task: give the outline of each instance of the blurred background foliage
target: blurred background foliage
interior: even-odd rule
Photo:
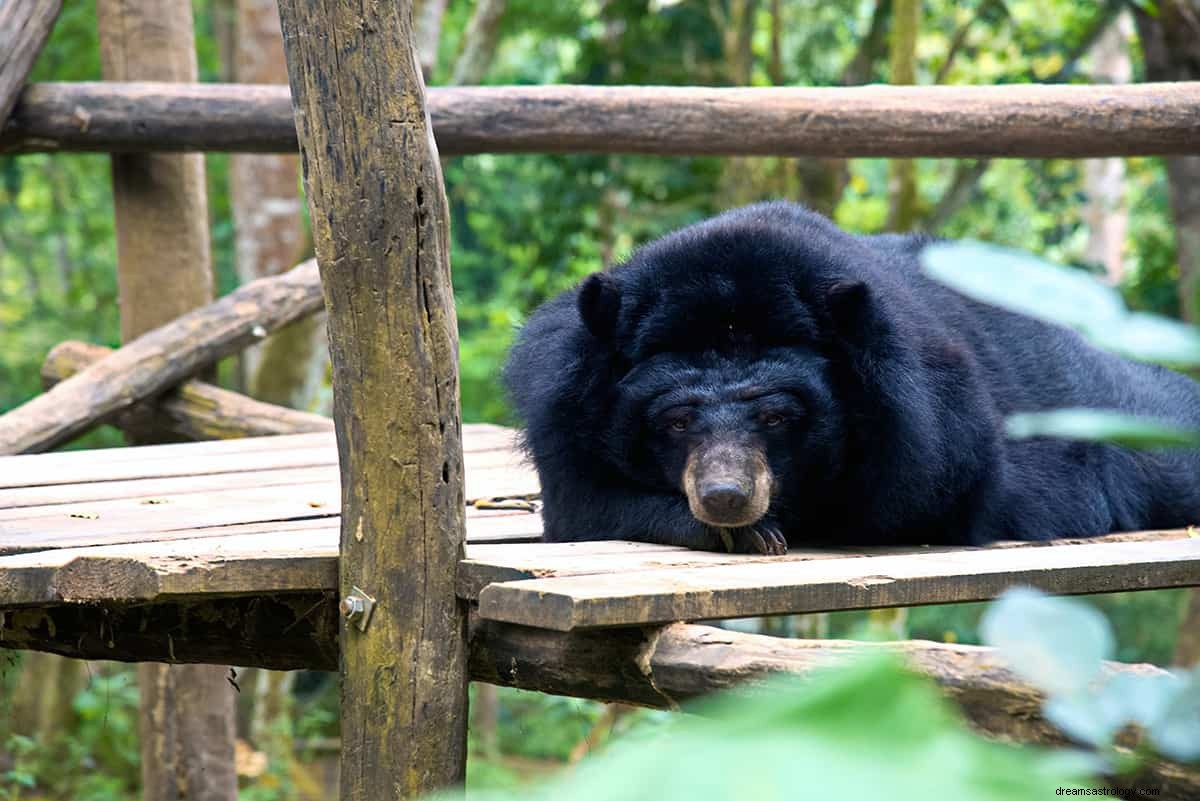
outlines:
[[[1088,162],[1065,160],[917,160],[910,179],[883,160],[664,158],[621,156],[483,155],[445,160],[444,169],[452,220],[452,261],[459,322],[463,413],[466,421],[512,422],[496,377],[516,327],[535,305],[663,232],[752,200],[788,197],[827,212],[847,229],[870,233],[901,221],[946,237],[970,237],[1037,253],[1055,262],[1079,265],[1115,283],[1131,308],[1180,316],[1180,270],[1167,175],[1162,158],[1131,158],[1107,163],[1109,183],[1095,181]],[[500,7],[480,81],[491,84],[845,85],[888,81],[891,0],[584,0],[574,3],[491,0]],[[38,370],[48,349],[65,338],[118,345],[116,258],[109,162],[105,155],[66,154],[0,157],[0,413],[40,392]],[[1145,81],[1144,59],[1129,9],[1119,2],[1079,3],[1062,0],[925,0],[913,53],[917,84]],[[61,713],[35,712],[33,733],[19,731],[20,684],[41,669],[40,656],[0,654],[0,713],[0,738],[0,798],[119,799],[138,794],[137,690],[129,667],[95,662],[74,680],[61,680]],[[475,787],[512,787],[573,761],[631,730],[662,725],[663,714],[479,686],[472,688],[483,716],[472,725],[470,780]],[[244,799],[327,798],[338,710],[334,682],[304,673],[285,691],[293,701],[275,722],[245,738]],[[851,612],[773,620],[733,621],[731,626],[784,635],[879,639],[901,637],[977,643],[982,604],[915,608],[904,614]],[[1091,600],[1113,622],[1120,660],[1171,663],[1188,594],[1173,591],[1102,596]],[[100,80],[93,3],[67,3],[31,81]],[[214,261],[220,294],[237,286],[235,235],[227,155],[206,158]],[[234,0],[197,0],[194,4],[201,81],[229,80],[227,42]],[[454,80],[477,3],[448,1],[428,82],[435,86]],[[72,446],[119,446],[119,433],[101,428]],[[912,180],[913,202],[898,217],[896,180]],[[240,388],[241,373],[228,363],[221,371],[222,383]],[[243,705],[254,705],[258,683],[242,677]],[[1102,221],[1121,222],[1101,248]],[[327,412],[327,390],[307,405]]]

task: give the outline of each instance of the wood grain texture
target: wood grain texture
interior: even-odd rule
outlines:
[[[547,578],[491,584],[479,592],[479,613],[482,618],[562,631],[578,629],[779,614],[976,601],[993,598],[1012,585],[1030,585],[1058,594],[1092,593],[1200,585],[1200,538],[1189,537],[1156,543],[1122,542],[859,557],[798,562],[776,561]]]
[[[2,130],[33,66],[46,41],[61,10],[62,0],[5,0],[0,6],[0,130]]]
[[[449,266],[449,216],[439,159],[426,108],[409,0],[374,4],[281,0],[280,14],[314,241],[326,298],[342,491],[341,594],[359,586],[378,601],[366,632],[346,623],[341,630],[342,691],[340,797],[345,801],[390,797],[411,798],[464,781],[466,759],[467,688],[465,608],[455,594],[455,571],[464,553],[465,512],[457,358],[457,329]]]
[[[56,385],[52,389],[0,417],[0,454],[31,453],[61,445],[103,420],[178,383],[280,327],[320,309],[322,298],[316,263],[310,260],[281,275],[247,284],[219,300],[174,318],[174,312],[158,327],[137,337],[109,356]],[[152,292],[147,288],[147,304],[159,304],[163,296],[175,297],[168,288],[157,284]],[[162,253],[179,246],[159,243],[151,271],[156,273]]]
[[[1200,82],[1125,85],[1044,85],[798,88],[717,88],[636,86],[447,87],[428,90],[428,105],[441,156],[481,153],[647,153],[665,155],[775,155],[829,157],[995,157],[1038,158],[1194,154],[1200,109]],[[293,152],[298,147],[286,90],[278,87],[211,84],[182,86],[77,84],[34,84],[23,92],[7,129],[0,133],[0,152],[87,151],[204,151]]]
[[[313,432],[333,432],[333,421],[327,417],[257,400],[201,381],[192,380],[185,383],[154,399],[150,407],[136,406],[108,421],[120,428],[145,426],[145,417],[152,416],[158,428],[174,438],[185,440],[225,439]],[[112,350],[103,346],[77,341],[66,341],[54,347],[43,362],[41,373],[44,387],[48,389],[68,377],[112,354]]]
[[[51,487],[57,485],[220,473],[241,473],[261,470],[337,464],[336,444],[333,435],[317,433],[108,449],[0,457],[0,490],[15,487]],[[521,460],[514,450],[513,431],[489,424],[470,424],[464,427],[464,452],[472,467],[479,469],[505,469],[510,465],[520,468]],[[523,480],[523,486],[530,492],[537,492],[536,480],[532,485]],[[70,502],[69,494],[59,502]]]

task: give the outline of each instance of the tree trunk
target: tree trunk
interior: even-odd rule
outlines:
[[[55,739],[73,730],[75,715],[73,708],[74,697],[83,686],[84,661],[44,653],[28,652],[21,656],[20,674],[11,699],[11,718],[0,733],[4,735],[15,733],[36,739],[42,749],[52,748]]]
[[[125,154],[112,157],[122,341],[127,341],[211,300],[213,289],[203,155],[197,154]],[[146,801],[233,801],[238,793],[234,763],[235,721],[233,691],[225,682],[226,667],[214,666],[172,666],[148,664],[139,667],[143,792]],[[97,0],[103,74],[106,80],[196,82],[197,72],[191,3],[184,0]],[[171,270],[162,270],[162,256],[171,253]]]
[[[1145,61],[1145,72],[1147,81],[1172,81],[1200,79],[1200,0],[1162,0],[1157,6],[1157,14],[1151,15],[1139,6],[1132,7]],[[1179,269],[1179,296],[1183,318],[1194,323],[1200,322],[1198,295],[1200,291],[1200,155],[1167,157],[1166,166],[1175,225],[1177,254]],[[1189,597],[1180,626],[1174,662],[1181,665],[1200,664],[1200,589],[1189,590]]]
[[[452,85],[471,86],[481,84],[494,58],[499,41],[501,22],[507,6],[507,0],[478,0],[464,35],[464,43],[455,64],[451,81]]]
[[[442,24],[448,0],[413,0],[413,21],[415,42],[424,80],[428,82],[431,80],[438,61],[438,49]]]
[[[235,231],[236,267],[241,284],[284,272],[302,259],[308,257],[299,189],[298,156],[289,154],[236,154],[230,160],[230,189]],[[323,316],[296,322],[260,345],[251,346],[241,356],[242,382],[247,394],[263,401],[306,410],[314,398],[325,369],[327,354]],[[235,81],[250,84],[287,84],[287,76],[276,0],[237,0],[236,35],[232,66]]]
[[[894,0],[893,22],[889,56],[890,83],[894,85],[914,85],[916,80],[917,39],[921,15],[921,0]],[[890,205],[887,227],[894,231],[907,231],[913,228],[918,216],[917,163],[910,159],[894,159],[889,164],[889,185]]]
[[[1125,163],[1121,158],[1087,160],[1083,163],[1085,200],[1083,211],[1083,218],[1088,227],[1088,239],[1084,258],[1090,263],[1103,266],[1110,283],[1117,284],[1122,280],[1124,246],[1129,217],[1124,198]],[[1128,17],[1122,15],[1109,25],[1093,47],[1091,54],[1093,63],[1092,78],[1108,83],[1128,83],[1132,78],[1132,65],[1126,43],[1128,32]]]

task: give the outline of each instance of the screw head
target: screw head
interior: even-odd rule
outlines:
[[[365,611],[365,604],[362,598],[354,596],[345,596],[340,603],[340,610],[343,616],[347,619],[351,619],[361,614]]]

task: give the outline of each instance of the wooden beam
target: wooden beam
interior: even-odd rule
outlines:
[[[236,665],[281,670],[305,669],[336,670],[338,655],[336,594],[329,590],[324,593],[299,593],[176,600],[172,602],[112,604],[68,604],[0,610],[0,648],[46,651],[75,658],[172,664]]]
[[[478,620],[471,628],[469,669],[472,680],[548,693],[667,709],[711,692],[754,683],[781,671],[804,675],[859,654],[886,651],[899,653],[912,668],[936,682],[979,732],[1008,740],[1056,746],[1065,740],[1041,715],[1041,694],[1012,674],[990,648],[919,641],[888,643],[783,639],[687,624],[566,634]],[[338,666],[336,597],[331,593],[295,593],[168,603],[116,605],[67,605],[0,612],[0,648],[38,649],[80,658],[123,661],[218,662],[281,670],[302,669],[335,670]],[[1200,774],[1173,763],[1155,762],[1136,780],[1139,786],[1158,788],[1162,799],[1189,801],[1200,796]],[[1152,665],[1108,663],[1106,672],[1143,676],[1161,673]],[[163,637],[161,632],[180,632],[178,636]]]
[[[154,399],[148,406],[139,405],[117,414],[110,422],[120,428],[144,431],[148,418],[154,419],[154,425],[174,438],[185,440],[207,440],[318,432],[333,432],[333,421],[327,417],[260,401],[201,381],[189,381]],[[43,385],[47,389],[113,353],[108,347],[78,341],[66,341],[54,347],[44,360],[41,371]]]
[[[253,281],[215,302],[185,314],[129,342],[113,354],[65,380],[47,392],[0,417],[0,454],[30,453],[49,449],[68,441],[115,414],[165,390],[283,326],[321,309],[322,297],[316,264],[312,259],[279,276]],[[156,256],[172,248],[165,244]]]
[[[340,589],[342,597],[371,595],[374,612],[343,624],[341,634],[341,798],[348,801],[379,797],[411,798],[464,781],[466,761],[467,677],[466,613],[455,593],[455,572],[464,552],[464,491],[457,363],[457,330],[449,266],[449,213],[413,35],[411,0],[366,6],[358,3],[281,0],[280,10],[315,247],[326,297],[342,490]]]
[[[966,550],[799,561],[780,559],[732,564],[555,577],[490,584],[479,591],[478,610],[482,618],[562,631],[590,628],[867,608],[894,607],[987,600],[1014,585],[1031,585],[1056,594],[1076,594],[1200,585],[1200,538],[1190,537],[1155,543],[1115,542],[1056,546]]]
[[[37,57],[41,51],[61,10],[62,0],[7,0],[0,4],[0,131],[4,127]]]
[[[482,153],[645,153],[665,155],[774,155],[828,157],[1072,158],[1196,153],[1196,119],[1200,111],[1200,82],[1122,85],[1043,85],[805,88],[749,88],[553,86],[449,87],[428,90],[429,109],[442,156]],[[0,139],[0,153],[60,151],[189,151],[294,152],[297,144],[286,88],[214,84],[175,86],[74,84],[37,84],[26,89]]]

